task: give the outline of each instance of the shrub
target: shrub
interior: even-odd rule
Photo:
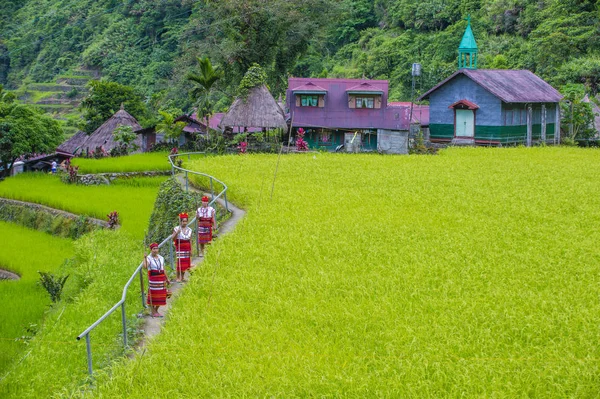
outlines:
[[[69,276],[69,275],[62,277],[57,277],[53,274],[48,272],[44,272],[38,271],[40,275],[40,285],[49,293],[51,300],[55,303],[59,301],[61,296],[62,291],[65,283]]]
[[[113,211],[107,215],[107,218],[109,229],[115,229],[119,224],[119,216],[117,211]]]

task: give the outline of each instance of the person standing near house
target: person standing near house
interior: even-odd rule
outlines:
[[[172,236],[174,243],[176,253],[177,265],[176,272],[177,270],[177,276],[176,281],[180,282],[185,281],[184,278],[185,272],[191,267],[191,238],[193,233],[191,228],[188,225],[188,213],[179,213],[179,225],[174,228]]]
[[[167,286],[170,282],[165,270],[165,263],[164,259],[159,253],[158,243],[150,243],[151,254],[144,256],[143,266],[148,272],[148,289],[147,302],[151,309],[151,317],[164,317],[157,312],[159,307],[166,305],[167,293]]]
[[[216,212],[214,208],[208,205],[209,201],[208,196],[202,196],[202,203],[201,207],[197,209],[198,227],[198,236],[199,252],[199,256],[204,256],[204,248],[206,244],[211,242],[213,237],[213,229],[216,225]]]
[[[51,172],[52,174],[56,174],[57,168],[57,164],[56,160],[53,160],[51,164]]]

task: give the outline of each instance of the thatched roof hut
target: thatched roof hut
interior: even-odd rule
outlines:
[[[275,100],[265,85],[251,88],[246,99],[240,98],[236,98],[229,110],[223,117],[219,126],[224,129],[226,127],[241,127],[278,128],[287,129],[284,112]]]
[[[60,145],[56,150],[58,152],[75,155],[79,154],[89,136],[86,132],[79,131],[74,135],[72,136]]]
[[[132,127],[134,131],[140,130],[141,126],[135,118],[125,111],[122,105],[120,110],[111,117],[90,135],[83,145],[89,152],[93,152],[96,148],[101,147],[108,152],[109,152],[120,144],[114,140],[113,133],[119,126],[123,125]],[[141,152],[142,144],[142,139],[139,134],[133,143],[139,148],[134,152]]]

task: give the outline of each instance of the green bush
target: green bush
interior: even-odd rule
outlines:
[[[40,275],[40,285],[47,291],[50,296],[51,300],[55,303],[60,300],[62,291],[66,281],[70,275],[68,275],[61,277],[56,277],[53,273],[38,271]]]

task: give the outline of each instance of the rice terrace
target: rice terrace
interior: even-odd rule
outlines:
[[[0,329],[0,399],[63,398],[600,398],[600,1],[419,0],[222,0],[216,1],[0,0]]]
[[[186,168],[217,176],[228,184],[229,200],[247,209],[247,215],[231,234],[218,239],[171,308],[160,335],[147,344],[144,350],[122,358],[118,343],[118,316],[95,336],[100,348],[95,358],[98,369],[91,384],[87,383],[84,346],[72,338],[106,310],[122,286],[129,267],[133,269],[141,247],[124,231],[97,232],[76,241],[75,251],[81,270],[72,273],[88,280],[76,295],[51,310],[27,346],[28,356],[3,366],[2,397],[57,396],[146,397],[157,391],[184,397],[230,396],[475,397],[485,396],[596,397],[599,371],[598,317],[600,182],[594,172],[600,169],[598,149],[547,147],[517,149],[449,148],[434,157],[391,157],[321,153],[278,155],[256,154],[203,157],[184,162]],[[16,188],[2,194],[21,197]],[[160,379],[148,379],[153,373],[167,375]],[[110,255],[98,249],[111,247]],[[131,305],[140,301],[132,294]],[[51,178],[41,184],[55,185]]]

